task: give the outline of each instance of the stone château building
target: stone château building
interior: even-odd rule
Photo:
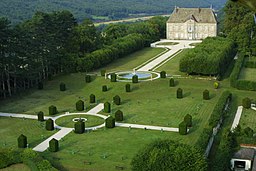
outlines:
[[[217,35],[217,21],[216,16],[212,8],[181,8],[175,7],[174,11],[173,12],[167,22],[167,29],[166,33],[167,35],[167,39],[175,40],[199,40],[204,39],[207,37],[216,37]]]

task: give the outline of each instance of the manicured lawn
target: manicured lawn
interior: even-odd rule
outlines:
[[[256,81],[256,68],[243,68],[240,74],[240,77],[238,78],[246,80]]]
[[[176,45],[180,43],[174,42],[164,42],[156,44],[157,45]]]
[[[60,126],[65,127],[74,128],[75,121],[74,123],[73,119],[76,118],[83,118],[87,119],[85,123],[85,127],[91,127],[100,125],[104,123],[106,121],[102,118],[96,117],[97,116],[83,115],[74,115],[70,116],[65,116],[60,118],[56,120],[56,124]]]
[[[255,132],[256,130],[256,124],[255,126],[256,120],[256,111],[251,109],[245,109],[244,107],[243,111],[242,116],[240,120],[240,124],[242,128],[243,129],[247,127],[249,127],[253,129]]]
[[[31,169],[27,166],[24,164],[16,164],[12,165],[6,168],[2,169],[0,169],[2,171],[30,171]]]

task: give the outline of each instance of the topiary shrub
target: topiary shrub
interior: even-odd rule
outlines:
[[[114,118],[112,116],[108,117],[105,121],[105,127],[108,128],[114,128],[115,126],[115,118]]]
[[[106,85],[103,85],[102,88],[103,93],[104,92],[108,91],[108,89]]]
[[[49,115],[54,115],[58,113],[57,110],[56,106],[52,105],[49,107]]]
[[[160,74],[160,78],[166,78],[166,72],[165,71],[161,71]]]
[[[244,130],[244,134],[249,137],[253,137],[253,135],[254,131],[249,127],[246,127]]]
[[[119,105],[121,104],[121,100],[120,96],[117,95],[113,97],[114,104]]]
[[[57,140],[53,138],[53,140],[52,138],[49,142],[49,151],[51,152],[55,152],[59,151],[59,144],[58,140]]]
[[[85,81],[86,83],[90,83],[91,81],[91,75],[85,75]]]
[[[171,78],[169,82],[169,86],[171,87],[175,87],[175,82],[173,78]]]
[[[204,90],[203,93],[203,99],[205,100],[209,100],[210,99],[209,92],[208,90]]]
[[[133,75],[132,79],[132,83],[138,83],[138,76],[137,75]]]
[[[90,103],[95,103],[96,102],[96,98],[94,94],[91,94],[90,97]]]
[[[217,89],[219,88],[219,83],[218,82],[214,82],[214,88]]]
[[[60,83],[60,91],[65,91],[66,89],[66,85],[64,83]]]
[[[25,135],[21,134],[18,138],[17,141],[18,139],[18,148],[27,148],[27,137]]]
[[[104,105],[104,112],[106,113],[110,113],[111,111],[111,106],[109,102],[105,102]]]
[[[242,100],[242,104],[244,108],[248,109],[251,108],[251,98],[250,100],[247,96],[247,98],[245,98]]]
[[[74,124],[74,132],[78,134],[81,134],[85,132],[85,123],[82,121],[80,120]]]
[[[38,122],[39,121],[43,122],[44,120],[44,113],[41,111],[37,113],[38,118]]]
[[[42,82],[38,82],[38,89],[41,90],[43,89],[43,83]]]
[[[117,80],[117,75],[114,73],[113,72],[110,76],[111,78],[111,82],[116,82]]]
[[[131,88],[130,84],[126,84],[125,87],[126,92],[131,92]]]
[[[45,124],[46,130],[50,131],[54,130],[54,123],[52,119],[48,119],[47,121],[46,119],[46,126]]]
[[[106,72],[106,70],[101,70],[101,76],[105,76]]]
[[[84,109],[84,101],[80,100],[76,102],[76,110],[79,111],[83,111]]]
[[[184,121],[180,123],[179,126],[179,134],[182,135],[186,135],[187,133],[187,123]]]
[[[184,122],[186,123],[188,127],[192,127],[192,116],[188,114],[184,117]]]
[[[177,91],[177,98],[179,99],[183,98],[183,90],[180,88],[178,88]]]
[[[118,121],[123,121],[123,112],[121,110],[117,110],[115,113],[115,120]]]

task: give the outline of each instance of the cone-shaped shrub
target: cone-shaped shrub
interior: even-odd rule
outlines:
[[[109,76],[111,76],[111,82],[116,82],[117,79],[117,75],[114,73],[113,73]]]
[[[90,97],[90,103],[95,103],[96,102],[96,98],[94,94],[91,94]]]
[[[85,132],[85,123],[82,121],[80,120],[74,124],[74,132],[78,134],[81,134]]]
[[[178,88],[177,91],[177,98],[179,99],[183,98],[183,90],[180,88]]]
[[[85,75],[85,81],[86,83],[90,83],[91,81],[91,75]]]
[[[48,119],[47,121],[46,119],[46,124],[45,127],[46,125],[46,130],[50,131],[54,130],[54,123],[52,119]]]
[[[18,138],[17,141],[18,139],[18,147],[21,148],[26,148],[27,146],[27,137],[25,135],[21,134]]]
[[[171,78],[169,82],[169,86],[171,87],[175,87],[175,82],[173,78]]]
[[[184,121],[180,123],[179,126],[179,134],[184,135],[188,134],[187,133],[187,125],[185,121]]]
[[[106,85],[103,85],[102,88],[103,93],[104,92],[108,91],[108,89]]]
[[[37,115],[38,117],[38,121],[39,121],[43,122],[44,120],[44,114],[41,110],[40,113],[39,111]]]
[[[104,112],[106,113],[110,113],[111,111],[111,106],[109,102],[105,102],[104,105]]]
[[[60,91],[65,91],[66,89],[66,85],[64,83],[60,83]]]
[[[109,117],[105,120],[105,127],[108,128],[114,128],[115,126],[115,119],[111,116]]]
[[[192,116],[188,114],[184,117],[184,122],[186,123],[188,127],[192,127]]]
[[[166,78],[166,72],[165,71],[161,71],[160,74],[160,78]]]
[[[121,104],[121,100],[120,96],[117,95],[113,97],[114,104],[119,105]]]
[[[106,70],[101,70],[101,76],[105,76],[106,72]]]
[[[56,106],[52,105],[49,107],[49,115],[54,115],[58,113],[57,110]]]
[[[247,109],[251,108],[251,99],[247,98],[244,98],[242,101],[242,103],[243,107]]]
[[[138,75],[133,75],[132,79],[132,83],[138,83]]]
[[[41,90],[43,89],[43,84],[44,83],[40,82],[38,84],[38,89]]]
[[[123,112],[121,110],[117,110],[115,113],[115,120],[118,121],[123,121]]]
[[[76,102],[76,110],[79,111],[83,111],[84,109],[84,101],[80,100]]]
[[[125,87],[126,92],[131,92],[131,88],[130,84],[126,84]]]
[[[204,90],[203,95],[203,99],[205,100],[209,100],[210,99],[209,92],[208,90]]]
[[[58,140],[57,140],[53,138],[53,140],[52,138],[49,142],[49,151],[51,152],[55,152],[59,151],[59,144]]]

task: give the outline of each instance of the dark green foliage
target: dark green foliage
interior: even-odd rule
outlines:
[[[104,112],[106,113],[110,113],[111,111],[111,106],[109,102],[105,102],[104,105]]]
[[[186,135],[187,133],[187,123],[184,121],[180,123],[179,126],[179,134],[182,135]]]
[[[113,100],[114,104],[119,105],[121,105],[121,100],[120,96],[117,95],[113,97]]]
[[[244,98],[242,101],[242,104],[244,108],[248,109],[251,108],[251,99],[247,97],[248,98]]]
[[[111,78],[111,82],[116,82],[117,80],[117,75],[114,73],[113,72],[110,76]]]
[[[234,67],[230,76],[230,84],[231,86],[236,88],[237,86],[237,81],[239,77],[241,69],[242,69],[245,57],[245,55],[244,54],[240,54],[239,56],[238,54],[238,59],[237,59]]]
[[[209,94],[209,90],[204,90],[203,95],[203,99],[205,100],[209,100],[210,98]]]
[[[27,148],[27,137],[25,135],[21,134],[18,138],[18,147],[21,148]]]
[[[207,146],[210,138],[212,135],[212,129],[213,131],[212,127],[206,126],[208,127],[205,127],[203,131],[200,135],[197,141],[195,146],[199,148],[200,149],[206,149]]]
[[[41,110],[40,113],[39,111],[37,115],[38,117],[38,121],[39,121],[43,122],[44,120],[44,114]]]
[[[91,94],[90,97],[90,103],[95,103],[96,102],[96,98],[94,94]]]
[[[85,81],[86,83],[90,83],[91,81],[91,75],[85,75]]]
[[[59,144],[58,140],[57,140],[53,138],[53,139],[49,141],[49,151],[51,152],[55,152],[59,151]]]
[[[246,127],[243,132],[244,132],[244,134],[248,137],[253,137],[253,132],[254,132],[250,127]]]
[[[173,78],[171,78],[169,82],[169,86],[171,87],[175,87],[175,82]]]
[[[161,71],[160,74],[160,78],[166,78],[166,71]]]
[[[180,88],[178,88],[176,93],[176,97],[179,99],[183,98],[183,90]]]
[[[133,75],[132,79],[132,83],[138,83],[138,76],[137,75]]]
[[[108,128],[114,128],[115,126],[115,118],[114,118],[112,116],[108,117],[105,121],[105,127]]]
[[[186,123],[188,127],[192,127],[192,116],[188,114],[184,117],[184,122]]]
[[[81,134],[85,132],[85,122],[84,122],[80,120],[74,124],[74,132],[78,134]]]
[[[248,61],[245,63],[245,67],[248,68],[256,68],[256,62],[254,61]]]
[[[240,90],[243,90],[256,91],[256,81],[242,80],[237,80],[236,83],[236,88]]]
[[[38,82],[38,89],[41,90],[43,89],[43,82]]]
[[[22,160],[20,156],[20,150],[18,150],[10,148],[0,148],[0,169],[2,169],[7,167],[13,164],[20,163],[22,162]]]
[[[123,121],[123,112],[121,110],[117,110],[115,113],[115,120],[118,121]]]
[[[126,92],[131,92],[131,85],[130,84],[126,84],[125,87]]]
[[[106,72],[106,70],[101,70],[101,76],[105,76]]]
[[[104,92],[108,91],[108,89],[106,85],[103,85],[102,88],[103,93]]]
[[[181,144],[175,141],[169,140],[158,140],[153,142],[146,146],[137,153],[132,160],[131,164],[133,171],[207,171],[207,163],[206,159],[202,153],[196,148],[192,146],[184,144]]]
[[[47,121],[46,119],[46,124],[45,127],[46,125],[46,130],[50,131],[54,130],[54,123],[52,119],[48,119]]]
[[[202,43],[198,45],[193,49],[186,51],[186,53],[180,61],[180,71],[185,72],[189,74],[193,74],[214,75],[218,75],[222,76],[225,72],[228,67],[227,67],[231,62],[236,54],[236,50],[235,45],[233,41],[225,38],[219,37],[216,37],[212,38],[208,38],[204,39]]]
[[[83,111],[84,109],[84,101],[80,100],[76,102],[76,110],[79,111]]]
[[[66,86],[65,83],[60,83],[60,91],[65,91],[66,90]]]
[[[58,113],[57,110],[56,106],[52,105],[49,107],[49,115],[54,115]]]

